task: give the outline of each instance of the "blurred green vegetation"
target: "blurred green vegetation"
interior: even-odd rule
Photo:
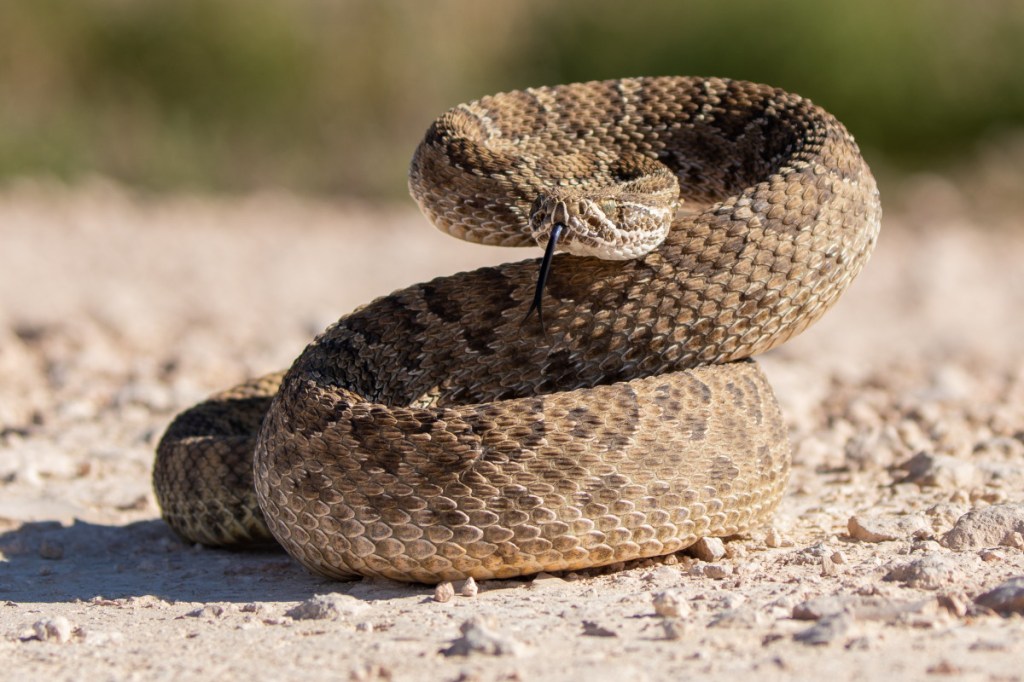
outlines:
[[[601,0],[289,0],[6,0],[0,4],[0,179],[47,174],[73,181],[96,173],[139,188],[159,190],[241,191],[274,186],[312,194],[351,194],[374,198],[404,196],[407,161],[427,124],[448,106],[492,92],[531,85],[645,74],[717,75],[768,82],[809,96],[848,124],[873,162],[897,170],[953,163],[981,141],[1024,124],[1024,3],[1014,0],[863,0],[845,3],[822,0],[641,1]]]

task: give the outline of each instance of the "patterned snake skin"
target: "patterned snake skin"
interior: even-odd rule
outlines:
[[[431,125],[411,162],[410,192],[439,228],[470,241],[515,246],[545,244],[554,221],[570,221],[577,227],[562,243],[571,254],[554,255],[543,297],[544,320],[525,317],[537,285],[538,261],[532,260],[452,275],[392,293],[342,318],[310,344],[289,370],[229,390],[177,416],[159,445],[153,480],[164,517],[178,535],[211,546],[277,541],[311,571],[343,580],[361,575],[430,583],[466,577],[495,578],[598,566],[676,552],[704,536],[729,536],[765,523],[785,491],[790,447],[775,397],[757,365],[744,358],[777,346],[821,317],[860,271],[876,242],[881,213],[876,184],[850,134],[831,115],[801,97],[768,86],[720,79],[669,77],[594,82],[504,93],[454,108]],[[620,251],[602,254],[601,238],[615,241]]]

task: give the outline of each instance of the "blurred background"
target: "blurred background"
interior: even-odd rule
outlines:
[[[72,183],[97,176],[146,192],[243,193],[272,188],[318,197],[357,197],[372,201],[404,200],[407,162],[424,129],[437,114],[454,104],[494,92],[526,86],[634,75],[684,74],[724,76],[766,82],[803,94],[832,111],[854,132],[884,184],[897,191],[907,172],[951,172],[978,164],[1012,166],[1017,174],[991,174],[1010,198],[1018,194],[1024,108],[1024,3],[1014,0],[967,3],[957,0],[864,0],[854,3],[824,3],[819,0],[738,0],[716,3],[673,0],[627,3],[616,0],[436,0],[428,3],[391,0],[153,0],[141,3],[128,0],[18,0],[0,3],[0,183],[24,177],[51,177]]]

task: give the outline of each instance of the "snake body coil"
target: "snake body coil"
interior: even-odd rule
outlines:
[[[207,544],[242,544],[275,539],[310,570],[340,579],[363,575],[429,583],[472,576],[479,579],[591,567],[678,551],[704,536],[728,536],[764,523],[783,494],[789,471],[789,443],[774,395],[757,365],[745,358],[776,346],[818,319],[860,271],[876,241],[881,216],[876,185],[851,136],[831,115],[798,96],[764,85],[717,79],[666,77],[585,83],[505,93],[454,108],[432,124],[412,161],[409,188],[433,223],[464,240],[516,246],[544,243],[554,223],[570,225],[564,253],[554,257],[544,297],[544,330],[536,319],[522,322],[534,294],[537,260],[452,275],[392,293],[342,318],[310,344],[289,370],[222,393],[178,416],[159,445],[154,480],[164,517],[180,536]]]

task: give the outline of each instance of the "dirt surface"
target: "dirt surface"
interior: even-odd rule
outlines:
[[[537,255],[461,244],[432,230],[413,208],[388,212],[356,206],[316,205],[273,194],[238,200],[166,199],[142,202],[104,184],[73,190],[23,185],[0,194],[0,662],[0,679],[146,679],[537,680],[772,679],[1024,679],[1024,565],[1024,232],[1013,215],[977,219],[950,183],[923,179],[910,195],[923,210],[889,209],[876,256],[845,298],[816,327],[762,359],[791,427],[795,456],[792,484],[772,527],[684,554],[600,572],[481,583],[473,597],[418,586],[372,581],[332,583],[310,575],[282,553],[235,553],[185,546],[161,522],[149,483],[154,444],[176,411],[244,377],[286,366],[316,332],[353,307],[400,286],[474,266]]]

